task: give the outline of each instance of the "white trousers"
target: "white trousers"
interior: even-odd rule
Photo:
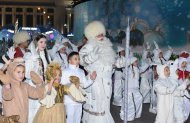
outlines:
[[[184,97],[184,116],[185,122],[188,118],[190,113],[190,99],[186,97]]]
[[[183,98],[185,97],[174,97],[174,122],[177,123],[184,123],[184,114],[183,109],[184,103]]]
[[[115,80],[114,85],[114,94],[113,101],[113,105],[120,106],[122,105],[122,99],[123,85],[123,81],[121,80]]]
[[[143,103],[150,103],[151,89],[151,83],[148,82],[150,81],[146,78],[143,77],[141,78],[140,91],[143,97]]]
[[[142,97],[141,93],[137,90],[138,91],[130,92],[129,90],[128,95],[128,121],[132,121],[136,118],[140,118],[142,113],[143,98]],[[124,119],[124,112],[125,114],[124,109],[124,102],[123,100],[123,104],[121,108],[120,115],[120,117],[123,121]]]
[[[67,119],[66,117],[66,123],[81,123],[82,108],[82,104],[73,105],[71,104],[67,104],[66,106],[65,104],[66,111],[66,115]]]

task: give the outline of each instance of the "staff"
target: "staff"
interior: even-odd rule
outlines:
[[[124,123],[127,123],[128,121],[128,68],[129,62],[127,61],[129,58],[129,48],[130,34],[130,29],[129,20],[129,16],[128,19],[128,24],[126,30],[126,47],[125,51],[126,55],[126,65],[125,69],[126,75],[125,76],[124,91]]]

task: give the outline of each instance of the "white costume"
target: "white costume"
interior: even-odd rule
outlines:
[[[151,94],[151,98],[149,112],[156,114],[157,112],[157,96],[155,90],[155,86],[154,88],[155,84],[156,80],[157,82],[157,71],[156,73],[157,64],[153,64],[152,69],[152,85]]]
[[[122,96],[123,90],[124,84],[123,86],[124,82],[123,75],[123,71],[125,66],[125,62],[126,60],[124,56],[119,56],[119,54],[118,54],[118,58],[116,60],[115,67],[116,65],[114,76],[114,93],[113,102],[112,104],[117,106],[121,106],[122,104]],[[118,53],[121,51],[124,51],[124,48],[120,47],[118,47]]]
[[[72,98],[73,97],[71,97],[67,95],[65,95],[64,98],[64,103],[66,110],[67,119],[66,120],[67,123],[81,123],[82,109],[82,103],[75,102]],[[84,88],[86,88],[92,84],[93,82],[93,81],[89,79],[89,80],[86,79],[84,71],[75,65],[73,65],[69,64],[69,67],[64,70],[63,71],[62,73],[61,84],[66,85],[71,84],[70,80],[70,76],[75,76],[79,77],[80,81],[80,86]]]
[[[155,84],[155,90],[157,94],[158,98],[157,110],[157,114],[155,123],[175,123],[174,120],[174,96],[182,96],[184,95],[184,91],[177,90],[176,88],[177,88],[176,84],[173,83],[170,78],[165,76],[164,73],[164,69],[168,66],[164,65],[159,65],[158,67],[157,65],[157,70],[159,77]]]
[[[167,52],[166,52],[161,59],[159,56],[159,55],[162,51],[161,50],[156,42],[154,42],[155,44],[155,50],[153,51],[154,53],[154,60],[153,58],[154,63],[160,64],[163,65],[166,63],[167,63],[167,62],[171,56],[173,51],[173,50],[169,45],[168,48],[169,48]]]
[[[97,75],[96,79],[92,86],[86,89],[87,93],[87,100],[83,108],[84,108],[84,112],[83,119],[82,118],[83,123],[114,123],[114,121],[111,115],[110,110],[110,102],[112,91],[112,74],[113,69],[112,67],[115,62],[115,53],[112,48],[112,44],[108,38],[104,37],[103,36],[103,40],[99,41],[94,37],[99,36],[97,35],[101,34],[105,35],[105,29],[104,25],[100,22],[99,21],[95,21],[91,23],[85,28],[85,34],[88,39],[88,40],[87,44],[82,47],[79,53],[80,55],[81,65],[86,69],[88,73],[93,73],[91,72],[96,71]]]
[[[142,92],[143,99],[143,103],[150,103],[151,96],[152,84],[153,72],[151,67],[152,61],[153,63],[153,59],[150,55],[148,58],[149,53],[148,55],[149,51],[147,51],[151,49],[150,48],[149,44],[147,44],[147,49],[143,51],[141,66],[140,71],[141,71],[141,75],[140,90],[141,94]]]
[[[175,96],[174,99],[174,123],[184,123],[184,97],[182,96]],[[176,72],[178,68],[178,59],[174,62],[170,63],[170,78],[173,84],[175,84],[177,86],[177,90],[186,91],[184,90],[188,87],[187,86],[185,81],[181,86],[178,79],[178,76]]]
[[[190,106],[189,108],[190,104],[190,95],[188,94],[187,93],[185,97],[184,95],[184,120],[186,121],[188,119],[190,112]],[[181,66],[183,62],[186,62],[187,64],[187,59],[182,57],[180,57],[179,60],[179,69],[178,67],[179,71],[181,71],[183,75],[181,76],[183,77],[179,78],[179,84],[183,84],[186,80],[187,79],[185,74],[186,74],[187,71],[186,68],[184,70]]]
[[[152,70],[150,66],[150,64],[144,63],[143,62],[140,68],[141,74],[140,92],[142,93],[143,99],[143,103],[150,103],[150,98],[152,86]]]
[[[53,62],[56,62],[60,64],[62,70],[63,70],[68,67],[67,55],[64,53],[65,54],[59,53],[59,51],[60,49],[66,46],[62,45],[64,44],[60,44],[57,48],[57,51],[54,56]]]
[[[47,60],[46,60],[44,51],[39,51],[39,55],[37,52],[37,48],[36,50],[34,43],[32,41],[29,46],[30,52],[28,52],[24,54],[25,64],[26,68],[25,66],[25,72],[26,82],[28,82],[31,86],[35,86],[31,80],[30,77],[30,71],[34,71],[34,72],[38,73],[39,76],[44,79],[45,77],[45,72],[48,65]],[[33,119],[35,116],[40,106],[40,104],[38,100],[30,99],[29,100],[29,116],[28,120],[29,119],[28,123],[32,123]],[[49,61],[51,61],[50,57],[48,55]]]
[[[130,65],[128,69],[128,121],[132,121],[136,118],[140,118],[141,116],[142,110],[142,106],[143,98],[140,92],[139,87],[139,76],[140,78],[139,73],[140,73],[139,68],[132,65],[136,60],[137,62],[137,58],[133,57],[130,60]],[[123,121],[124,119],[124,102],[121,108],[120,115],[120,116]]]

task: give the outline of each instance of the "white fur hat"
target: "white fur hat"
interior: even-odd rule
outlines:
[[[100,34],[106,35],[106,31],[105,27],[102,22],[98,21],[94,21],[90,23],[86,26],[84,31],[85,35],[87,38],[88,39],[94,38]]]
[[[70,42],[68,38],[63,38],[61,42],[63,43],[68,42]]]
[[[15,43],[16,47],[18,44],[28,41],[26,40],[30,40],[30,36],[27,31],[22,31],[17,33],[13,36],[14,45]]]
[[[164,69],[168,66],[166,65],[158,65],[157,68],[157,72],[159,76],[159,78],[166,78],[164,74]]]
[[[65,45],[61,44],[60,44],[57,49],[57,51],[58,51],[64,47],[67,47]]]
[[[178,59],[174,60],[176,61],[170,62],[170,77],[174,78],[175,79],[179,78],[178,77],[178,74],[177,76],[176,72],[178,68],[178,61],[179,63]]]
[[[117,50],[118,53],[122,51],[126,51],[125,50],[123,47],[119,46],[118,45]]]

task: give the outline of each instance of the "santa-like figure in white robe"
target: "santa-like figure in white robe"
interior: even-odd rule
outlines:
[[[110,110],[110,102],[112,91],[112,80],[113,66],[115,62],[115,53],[112,47],[112,44],[109,39],[105,37],[106,32],[104,26],[101,22],[97,21],[93,21],[86,26],[85,31],[85,36],[86,36],[88,40],[87,44],[85,44],[79,52],[81,65],[86,69],[89,74],[93,72],[94,71],[96,71],[97,75],[96,79],[92,85],[88,88],[86,89],[87,93],[87,99],[85,105],[84,103],[83,112],[83,117],[82,119],[83,123],[114,123],[114,121],[111,115]]]

